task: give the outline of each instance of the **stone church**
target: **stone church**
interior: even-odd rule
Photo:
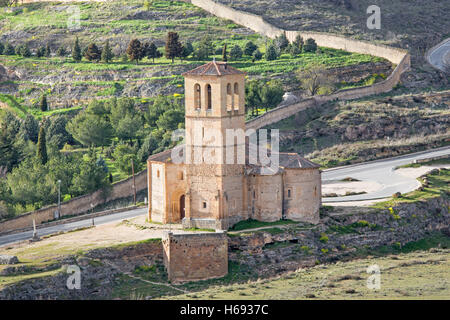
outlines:
[[[226,230],[241,220],[252,219],[270,222],[282,219],[318,223],[321,200],[321,173],[318,165],[293,153],[276,153],[278,164],[271,174],[263,173],[262,166],[248,162],[248,139],[244,142],[234,139],[232,143],[225,139],[225,133],[229,130],[245,130],[245,73],[222,62],[213,61],[185,73],[185,142],[180,156],[185,160],[181,162],[174,161],[172,150],[150,156],[147,161],[148,173],[148,221],[164,223],[182,223],[185,228],[207,228],[219,230]],[[193,161],[195,148],[200,147],[209,148],[209,154],[223,155],[227,146],[236,149],[243,146],[246,150],[245,162],[238,162],[219,161],[212,163],[203,158],[198,162]],[[199,130],[204,133],[205,129],[219,130],[224,136],[213,143],[204,144],[193,138]]]

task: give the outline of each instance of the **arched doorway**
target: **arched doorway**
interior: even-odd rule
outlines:
[[[179,205],[180,211],[180,220],[182,220],[185,216],[185,195],[182,195],[180,198],[179,203],[180,201]]]

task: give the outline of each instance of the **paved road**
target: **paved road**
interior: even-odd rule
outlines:
[[[148,210],[145,208],[141,208],[123,212],[94,218],[95,225],[100,225],[116,221],[120,221],[126,219],[131,218],[145,214]],[[87,219],[85,220],[43,228],[37,230],[39,236],[42,236],[57,233],[61,231],[68,231],[83,227],[92,226],[92,219]],[[31,239],[34,231],[27,231],[25,232],[17,233],[4,236],[0,237],[0,246],[17,242],[24,240]]]
[[[425,152],[421,152],[393,158],[344,167],[328,170],[322,173],[322,179],[323,183],[334,181],[338,181],[347,177],[354,178],[363,181],[371,181],[381,184],[382,188],[374,192],[360,195],[328,198],[323,198],[323,203],[332,202],[354,201],[379,199],[389,197],[396,192],[407,193],[417,188],[421,185],[416,179],[403,176],[396,173],[394,169],[399,166],[411,163],[415,160],[446,155],[450,155],[450,147],[445,147]]]
[[[434,66],[434,67],[443,71],[445,71],[444,61],[444,57],[446,57],[446,59],[450,59],[449,57],[450,53],[450,38],[443,42],[437,47],[432,49],[427,55],[427,58],[430,64]]]
[[[405,193],[416,189],[419,185],[418,180],[398,175],[394,172],[394,168],[398,166],[410,163],[416,159],[422,159],[450,154],[450,147],[444,148],[377,161],[333,169],[323,172],[322,178],[324,183],[331,181],[338,181],[347,177],[351,177],[363,181],[373,181],[382,184],[383,188],[375,192],[361,195],[343,197],[327,198],[322,199],[324,203],[331,202],[370,200],[388,197],[397,192]],[[92,224],[92,219],[87,219],[76,222],[38,229],[38,235],[42,236],[89,226]],[[95,218],[95,225],[99,225],[135,217],[146,213],[147,208],[142,208]],[[28,231],[0,237],[0,246],[17,242],[24,240],[31,239],[32,235],[32,231]]]

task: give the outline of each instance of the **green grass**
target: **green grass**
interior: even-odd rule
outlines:
[[[264,227],[282,225],[293,224],[297,224],[299,223],[291,220],[281,220],[273,222],[264,222],[251,219],[248,220],[242,221],[241,221],[236,224],[231,228],[228,230],[233,231],[239,231],[243,230],[259,228]]]
[[[423,187],[423,190],[416,190],[409,193],[403,195],[399,198],[393,198],[387,201],[377,203],[372,206],[374,208],[380,208],[384,209],[392,207],[400,203],[408,203],[430,199],[442,196],[448,196],[450,193],[450,169],[441,169],[439,173],[434,174],[430,174],[426,176],[429,183],[429,187]]]
[[[450,157],[447,157],[447,158],[432,160],[426,162],[420,163],[413,163],[400,166],[399,166],[395,169],[404,168],[418,168],[422,166],[427,166],[442,165],[446,165],[450,164]]]
[[[362,220],[357,222],[356,222],[349,225],[341,226],[332,226],[328,228],[327,233],[332,233],[336,232],[338,234],[345,234],[360,233],[362,234],[365,230],[362,229],[370,228],[372,230],[379,230],[382,228],[381,227],[375,224],[368,223],[367,221]]]

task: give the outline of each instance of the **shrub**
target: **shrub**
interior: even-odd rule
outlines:
[[[14,55],[16,54],[14,46],[9,43],[7,43],[4,49],[3,54],[6,55]]]
[[[329,237],[324,233],[321,233],[321,238],[320,236],[319,241],[323,243],[327,243],[329,241]]]
[[[321,251],[323,254],[326,254],[330,251],[326,248],[322,248]]]
[[[56,56],[63,57],[66,55],[66,51],[64,47],[62,46],[60,46],[57,50],[56,54],[58,55]]]

